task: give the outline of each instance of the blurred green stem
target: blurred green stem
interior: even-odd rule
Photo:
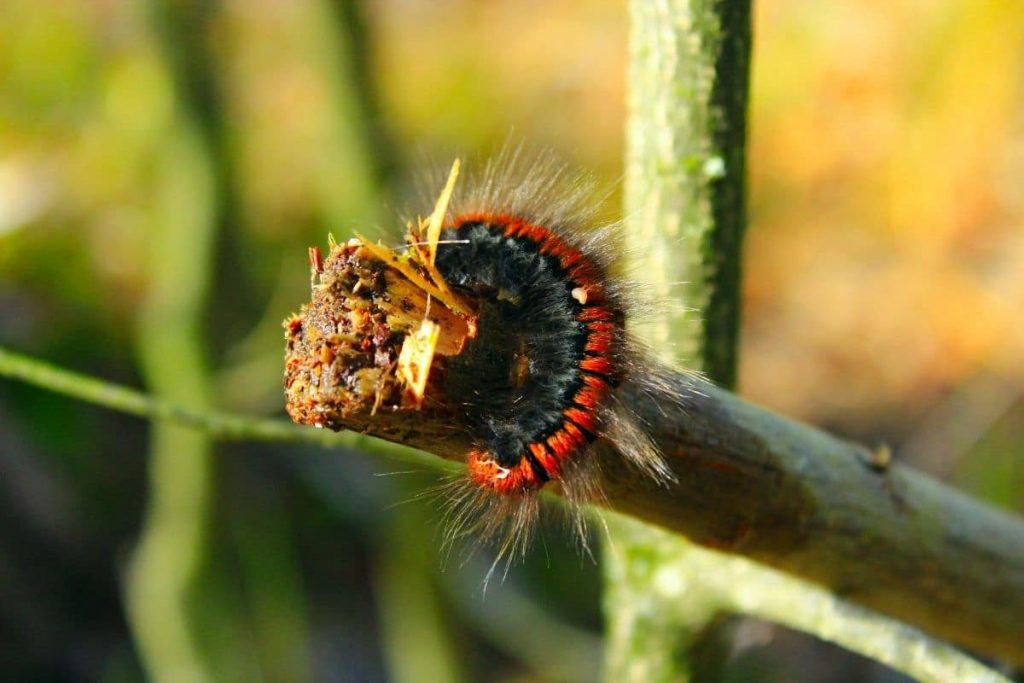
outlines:
[[[371,234],[379,229],[379,219],[386,204],[381,179],[392,160],[376,110],[376,94],[366,61],[372,53],[363,15],[368,5],[360,0],[316,0],[312,4],[319,41],[324,45],[324,65],[331,88],[332,125],[328,133],[317,188],[321,211],[330,226],[346,231],[353,226]],[[428,552],[433,524],[411,506],[404,506],[386,516],[379,535],[385,537],[375,556],[375,597],[385,659],[391,679],[399,683],[419,681],[453,682],[462,680],[460,653],[442,600],[434,581],[438,560],[436,553]]]
[[[154,681],[212,681],[217,679],[200,652],[189,610],[199,570],[203,562],[212,483],[209,440],[204,433],[165,423],[154,423],[151,440],[149,503],[145,523],[130,571],[127,590],[129,620],[147,671]],[[209,163],[199,134],[183,119],[175,127],[163,149],[155,219],[151,233],[149,270],[150,280],[139,322],[138,345],[143,374],[154,393],[202,411],[209,406],[205,356],[200,327],[208,287],[210,255],[215,233],[214,195],[209,175]]]
[[[739,292],[740,248],[745,222],[744,187],[745,124],[751,35],[749,0],[633,0],[629,3],[630,31],[625,212],[629,221],[629,235],[644,251],[643,267],[663,300],[670,300],[671,283],[682,283],[682,302],[649,331],[649,342],[667,363],[684,361],[722,386],[731,387],[735,380],[740,299]],[[725,595],[703,587],[690,556],[704,552],[680,537],[617,515],[609,515],[610,539],[605,553],[606,581],[605,601],[609,635],[606,681],[715,680],[724,658],[724,633],[720,627]],[[664,581],[687,588],[664,601]]]
[[[292,523],[289,507],[275,481],[266,481],[264,486],[252,486],[244,497],[232,497],[236,505],[231,515],[231,536],[236,550],[246,606],[246,624],[255,645],[251,655],[264,679],[278,683],[301,683],[314,680],[311,652],[314,646],[307,618],[307,600],[303,584],[304,575],[301,568],[295,541],[297,531]]]
[[[392,162],[390,150],[379,121],[374,84],[369,79],[373,69],[366,63],[371,53],[364,19],[365,3],[360,0],[315,0],[310,6],[316,38],[324,47],[322,68],[330,85],[332,124],[327,130],[317,188],[321,212],[332,229],[342,228],[346,232],[354,226],[362,233],[374,233],[379,227],[379,220],[386,205],[382,180]]]
[[[219,234],[231,220],[232,199],[223,127],[208,47],[208,26],[219,4],[202,0],[159,0],[148,5],[148,26],[173,83],[176,100],[175,116],[163,138],[155,142],[158,169],[149,246],[148,287],[140,312],[137,340],[142,373],[154,394],[205,412],[211,405],[208,354],[203,327]],[[155,681],[218,681],[227,677],[224,652],[235,652],[237,647],[211,648],[212,639],[201,627],[204,616],[227,611],[216,608],[225,597],[211,587],[207,553],[214,488],[211,442],[205,433],[156,422],[152,435],[148,510],[128,580],[127,597],[129,620],[148,675]],[[222,622],[222,640],[236,634]]]
[[[390,680],[396,683],[455,683],[465,679],[461,671],[459,644],[452,633],[436,581],[439,555],[431,549],[432,539],[424,524],[429,515],[419,503],[392,511],[379,531],[373,571],[375,597],[385,660]]]

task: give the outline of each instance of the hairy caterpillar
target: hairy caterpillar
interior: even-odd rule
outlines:
[[[627,380],[667,400],[675,400],[650,371],[643,351],[627,327],[636,317],[634,286],[619,276],[617,226],[599,224],[588,181],[557,163],[513,150],[491,162],[457,189],[458,161],[430,218],[410,223],[405,246],[396,251],[357,237],[344,245],[333,244],[327,259],[311,249],[314,299],[286,322],[288,346],[285,379],[289,415],[297,422],[336,429],[355,428],[386,435],[408,433],[409,420],[438,429],[439,439],[453,430],[473,444],[464,455],[468,475],[441,488],[452,538],[469,533],[500,541],[498,558],[522,552],[538,514],[537,493],[546,485],[557,485],[572,507],[575,530],[585,538],[581,504],[601,499],[596,449],[609,447],[660,482],[672,477],[637,416],[616,391]]]

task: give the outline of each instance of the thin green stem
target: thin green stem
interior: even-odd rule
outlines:
[[[410,448],[353,432],[336,432],[300,427],[286,420],[262,418],[186,407],[171,401],[155,398],[137,390],[68,370],[0,347],[0,376],[16,380],[73,398],[152,421],[166,421],[204,432],[211,439],[221,441],[247,441],[307,444],[330,448],[343,448],[368,453],[433,470],[458,471],[462,468],[456,463]]]
[[[217,666],[205,650],[196,607],[207,605],[205,567],[214,487],[212,445],[205,433],[165,422],[156,424],[150,434],[148,475],[149,491],[143,524],[125,581],[125,606],[132,633],[148,676],[158,683],[186,680],[213,683],[218,680]],[[155,149],[156,175],[151,213],[145,227],[148,240],[147,288],[140,307],[136,337],[140,369],[153,393],[205,409],[210,397],[205,343],[199,330],[209,288],[211,252],[216,235],[216,211],[210,171],[210,155],[192,118],[179,110],[164,139]]]

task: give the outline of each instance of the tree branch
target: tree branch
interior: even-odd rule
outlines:
[[[602,465],[608,507],[684,535],[705,546],[741,555],[818,583],[849,600],[987,655],[1024,665],[1024,521],[984,505],[928,477],[901,466],[877,469],[867,449],[773,414],[683,373],[670,376],[681,396],[689,397],[677,407],[656,404],[629,386],[623,389],[649,423],[679,481],[664,487],[626,467],[620,458],[608,453]],[[456,470],[459,466],[358,435],[300,428],[280,420],[262,420],[218,413],[201,414],[0,349],[0,375],[141,416],[169,420],[207,431],[212,438],[224,440],[248,439],[355,447],[434,469]],[[470,443],[431,421],[418,428],[389,436],[460,462]]]
[[[825,586],[839,596],[985,654],[1024,664],[1024,521],[976,501],[928,477],[902,466],[876,467],[872,451],[768,412],[708,384],[695,385],[692,377],[677,373],[672,379],[680,394],[692,397],[681,406],[659,405],[635,391],[627,398],[651,424],[653,434],[679,481],[668,487],[658,487],[611,456],[603,463],[608,506],[684,535],[702,545],[745,556]]]

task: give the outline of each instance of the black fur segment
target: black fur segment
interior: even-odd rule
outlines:
[[[576,319],[582,307],[570,294],[574,286],[556,258],[539,253],[539,245],[524,237],[504,236],[502,226],[473,222],[443,231],[438,247],[435,266],[449,285],[473,292],[482,303],[478,324],[479,336],[468,344],[463,353],[451,359],[444,384],[447,395],[463,403],[470,432],[502,467],[514,467],[525,456],[542,482],[551,477],[529,451],[528,444],[542,441],[559,429],[564,420],[563,413],[583,384],[583,372],[580,368],[587,339],[587,327]]]

